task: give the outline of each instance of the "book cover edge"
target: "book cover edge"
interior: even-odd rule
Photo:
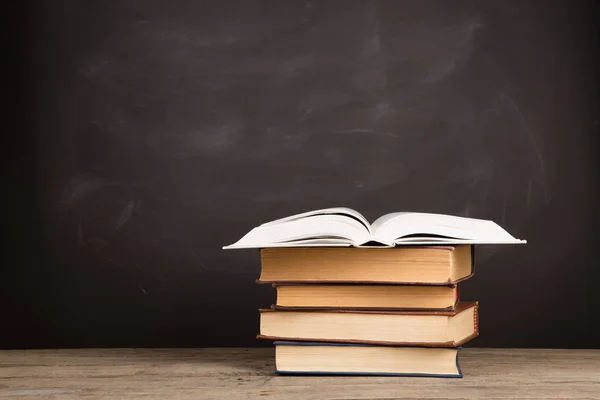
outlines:
[[[412,377],[435,378],[463,378],[462,373],[454,374],[431,374],[409,373],[379,373],[357,372],[324,372],[312,371],[308,372],[298,371],[289,371],[275,370],[275,373],[280,375],[313,376],[371,376],[394,377]]]
[[[312,338],[283,337],[275,336],[269,336],[260,334],[256,335],[256,339],[264,340],[283,341],[287,342],[291,341],[296,342],[310,342],[333,343],[340,343],[359,344],[385,346],[396,347],[421,347],[426,348],[435,347],[454,348],[459,347],[478,336],[478,333],[474,333],[457,342],[452,341],[444,342],[401,342],[379,341],[368,340],[348,339],[342,339],[338,340],[334,339]]]
[[[258,310],[260,313],[265,312],[312,312],[335,313],[346,313],[369,314],[381,314],[404,315],[427,315],[452,317],[475,306],[477,313],[478,307],[478,302],[474,301],[459,301],[454,310],[448,311],[427,311],[391,309],[379,310],[358,310],[345,308],[325,309],[308,309],[296,310],[286,309],[286,310],[270,308],[262,308]]]

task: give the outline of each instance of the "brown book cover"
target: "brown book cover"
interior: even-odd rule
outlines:
[[[345,310],[354,311],[420,311],[424,312],[447,311],[455,311],[460,299],[459,284],[448,285],[447,287],[456,289],[454,302],[451,306],[435,308],[429,307],[369,307],[335,306],[297,306],[273,304],[270,307],[275,310],[306,311],[314,310],[319,311],[331,310],[334,311],[338,310],[341,311]],[[281,283],[273,283],[272,287],[276,289],[279,287],[292,286],[348,286],[341,283],[325,284],[321,283],[317,284],[304,283],[306,282],[296,284],[287,282]],[[380,287],[388,285],[381,284],[377,285],[371,285]],[[364,286],[362,285],[356,285],[352,284],[352,286]],[[393,285],[395,287],[404,285]],[[415,285],[405,285],[414,287]]]
[[[457,341],[437,342],[433,343],[429,342],[405,342],[346,339],[340,340],[329,338],[311,338],[289,337],[269,336],[261,334],[257,335],[257,339],[296,341],[323,342],[344,343],[361,343],[375,345],[402,346],[433,347],[457,347],[469,341],[478,336],[479,332],[478,321],[478,302],[463,302],[459,303],[455,310],[447,311],[413,311],[389,310],[381,311],[359,310],[314,310],[310,311],[304,310],[302,312],[337,313],[374,314],[397,315],[420,315],[443,316],[453,317],[462,312],[474,307],[473,333]],[[260,309],[260,313],[279,312],[293,312],[291,311],[277,311],[273,309]]]
[[[375,307],[344,307],[343,309],[339,307],[328,307],[324,306],[318,307],[286,306],[272,304],[270,308],[274,310],[287,311],[344,311],[342,310],[351,311],[373,311],[377,312],[392,311],[406,311],[425,312],[448,311],[454,311],[456,308],[457,301],[454,306],[443,308],[397,308]]]
[[[327,342],[338,343],[367,344],[372,345],[398,346],[411,347],[458,347],[472,340],[478,336],[478,331],[475,331],[473,334],[459,341],[450,341],[441,343],[413,342],[394,342],[382,341],[360,340],[343,340],[329,339],[325,340],[317,339],[291,338],[285,338],[270,336],[266,336],[260,334],[255,337],[258,339],[266,340],[285,341]]]
[[[453,286],[472,277],[475,271],[475,246],[470,244],[470,273],[458,279],[453,280],[449,278],[445,281],[434,282],[422,281],[416,279],[412,281],[401,281],[381,279],[373,280],[335,280],[323,279],[313,280],[309,279],[295,280],[287,280],[283,281],[279,280],[257,279],[256,282],[262,284],[282,284],[286,283],[295,284],[317,284],[321,283],[328,284],[338,283],[347,284],[368,284],[375,285],[379,284],[386,285],[410,285],[433,286]],[[413,248],[417,249],[422,248],[429,249],[433,248],[438,249],[455,250],[457,246],[402,246],[402,248]],[[360,248],[356,250],[364,251],[369,249]],[[264,254],[261,252],[261,256],[264,264]],[[396,247],[384,250],[392,250],[400,248]],[[341,248],[331,248],[338,251]],[[320,251],[325,248],[319,248]],[[311,248],[312,252],[315,249]]]
[[[454,310],[445,310],[423,311],[395,310],[382,310],[378,311],[372,310],[357,310],[359,311],[345,309],[327,310],[326,311],[320,310],[303,310],[303,311],[311,312],[346,313],[361,314],[376,314],[399,315],[422,315],[447,316],[452,317],[472,307],[478,307],[478,302],[474,301],[461,301]],[[258,310],[261,312],[275,312],[276,310],[269,308],[263,308]]]

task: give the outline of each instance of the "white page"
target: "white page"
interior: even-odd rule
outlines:
[[[325,215],[338,214],[347,215],[360,221],[366,228],[371,233],[371,226],[364,216],[357,211],[346,207],[335,207],[333,208],[329,208],[310,211],[294,215],[279,219],[264,223],[260,226],[265,226],[279,224],[291,221],[318,215]]]
[[[356,245],[368,241],[371,236],[362,223],[350,217],[333,214],[315,215],[298,219],[293,219],[282,222],[265,224],[255,228],[235,243],[223,248],[246,248],[279,247],[284,243],[289,246],[295,241],[301,241],[307,244],[314,245],[320,241],[329,244],[333,238],[335,242],[341,243],[343,239],[347,245]]]
[[[457,243],[522,243],[492,221],[460,217],[440,214],[422,213],[400,213],[388,214],[381,217],[372,224],[374,237],[385,242],[390,242],[410,244]],[[419,238],[402,238],[408,235],[423,235]],[[426,235],[434,235],[446,237],[445,239],[426,237]]]
[[[224,249],[278,247],[320,247],[324,246],[389,247],[397,245],[515,244],[527,242],[515,238],[492,221],[439,214],[400,212],[383,215],[370,226],[364,217],[353,209],[341,207],[310,211],[265,223],[255,228],[234,244],[223,247]]]
[[[353,241],[347,239],[343,239],[331,238],[304,239],[295,240],[287,242],[272,243],[267,246],[261,246],[270,248],[279,247],[348,247],[356,245]],[[253,246],[247,247],[242,247],[238,245],[230,245],[223,248],[257,248]]]
[[[412,239],[401,238],[395,241],[395,245],[413,245],[436,246],[442,246],[446,245],[451,246],[464,244],[475,245],[486,245],[509,244],[526,244],[527,240],[515,239],[510,241],[506,240],[487,239],[483,240],[464,239],[444,238],[438,239],[427,237],[428,238]]]

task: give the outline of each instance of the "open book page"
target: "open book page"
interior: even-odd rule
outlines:
[[[234,244],[224,247],[225,249],[244,248],[288,247],[343,246],[368,247],[391,247],[395,245],[503,244],[527,243],[525,241],[516,239],[498,225],[491,221],[438,214],[401,212],[386,214],[370,225],[360,213],[348,208],[339,207],[312,211],[265,223],[253,229]]]
[[[279,247],[344,247],[357,246],[357,244],[347,239],[339,239],[328,237],[320,237],[322,238],[306,239],[301,239],[289,241],[273,243],[264,246],[260,246],[261,248],[266,247],[272,248]],[[248,246],[243,247],[237,244],[229,246],[224,247],[225,249],[230,248],[248,248]],[[249,248],[256,248],[256,246],[249,246]]]
[[[517,243],[521,242],[492,221],[429,213],[416,213],[398,212],[384,215],[372,224],[373,238],[377,240],[399,244],[438,244],[451,243],[455,244],[466,243],[485,243],[489,244],[498,243]]]
[[[292,218],[273,223],[264,224],[252,230],[237,242],[223,248],[251,248],[291,246],[340,245],[352,246],[369,241],[371,235],[362,223],[355,219],[346,215],[330,214],[309,214],[308,216],[300,218]]]
[[[360,222],[365,227],[368,232],[371,232],[371,228],[369,223],[364,216],[355,210],[345,207],[333,207],[335,208],[320,209],[302,213],[279,219],[262,224],[261,226],[267,226],[279,224],[292,221],[310,217],[320,215],[346,215]]]

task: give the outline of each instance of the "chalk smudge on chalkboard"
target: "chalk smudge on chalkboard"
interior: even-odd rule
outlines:
[[[535,115],[521,108],[515,99],[504,92],[500,92],[495,95],[490,107],[485,110],[483,115],[484,131],[492,139],[495,135],[499,136],[493,140],[502,146],[511,149],[504,161],[514,169],[519,164],[523,175],[519,181],[513,181],[511,187],[519,190],[519,195],[524,201],[525,206],[530,210],[533,205],[533,201],[536,197],[536,189],[540,187],[543,200],[547,205],[550,200],[550,195],[546,175],[543,149],[540,145],[539,140],[544,137],[534,133],[531,121],[535,121]]]
[[[376,10],[373,8],[369,13],[368,18],[371,22],[372,26],[369,33],[367,35],[363,48],[362,55],[366,57],[373,57],[379,55],[381,48],[381,42],[379,24],[379,19],[378,21]]]
[[[337,130],[332,132],[335,132],[333,133],[350,134],[370,134],[382,136],[386,136],[396,138],[398,137],[398,135],[390,132],[382,132],[374,130],[368,129],[354,128],[356,129]]]
[[[437,63],[429,68],[429,72],[428,76],[424,80],[424,82],[429,83],[433,83],[438,82],[450,76],[454,71],[457,67],[458,59],[460,56],[455,55],[451,55],[449,58]]]
[[[209,269],[199,258],[196,252],[194,251],[190,251],[190,253],[192,256],[198,263],[203,270],[207,270]]]
[[[386,87],[388,78],[386,72],[381,68],[373,68],[369,69],[366,69],[353,74],[352,81],[358,89],[365,90],[372,90],[381,89]]]
[[[468,217],[470,216],[471,204],[471,198],[469,198],[465,207],[462,212],[462,215],[466,217]]]
[[[544,161],[540,152],[538,144],[529,126],[525,120],[523,115],[520,109],[513,100],[507,94],[502,93],[498,95],[498,101],[505,101],[514,111],[517,115],[523,128],[527,135],[531,143],[531,145],[536,154],[537,158],[539,162],[542,173],[544,173]]]
[[[279,127],[267,127],[261,141],[265,144],[260,150],[261,157],[267,157],[273,154],[271,151],[284,152],[292,151],[293,152],[301,150],[310,136],[304,132],[292,131],[286,131]]]
[[[116,231],[120,229],[121,227],[125,225],[130,218],[135,207],[135,202],[132,200],[130,200],[121,212],[121,213],[116,222],[114,230]]]
[[[174,29],[163,30],[157,35],[157,39],[162,40],[171,41],[178,45],[194,47],[228,46],[236,43],[238,36],[232,28],[228,26],[221,27],[221,32],[211,35],[206,35],[196,31],[195,27],[189,26],[179,26]]]
[[[144,295],[148,295],[147,291],[145,290],[143,286],[143,282],[139,282],[138,287],[140,290]]]
[[[278,73],[281,77],[289,79],[295,78],[299,76],[303,70],[307,70],[312,66],[314,61],[312,55],[300,55],[286,60],[280,65]]]
[[[87,178],[83,176],[76,176],[68,182],[63,192],[60,202],[66,209],[69,209],[74,201],[80,200],[86,197],[91,192],[109,186],[118,186],[118,183],[107,179],[99,178]]]
[[[425,42],[426,57],[431,59],[430,64],[423,82],[430,84],[437,83],[446,79],[451,76],[454,72],[466,65],[470,58],[473,50],[475,31],[483,26],[479,21],[470,21],[461,25],[455,25],[448,27],[442,29],[434,35],[429,43]]]
[[[357,96],[345,91],[337,90],[330,90],[326,91],[322,90],[313,90],[301,99],[298,109],[300,115],[297,122],[299,124],[333,108],[339,107],[357,100]]]
[[[389,103],[385,102],[381,102],[370,109],[369,114],[371,118],[372,119],[377,121],[389,116],[393,113],[392,109]]]
[[[471,162],[469,164],[469,168],[464,172],[463,177],[471,188],[475,188],[482,182],[488,181],[493,178],[494,174],[494,160],[490,158],[486,159],[480,160],[475,164]]]
[[[91,78],[95,76],[100,72],[106,69],[109,64],[108,60],[104,58],[100,58],[98,59],[92,60],[82,67],[81,74],[88,78]]]
[[[235,144],[242,135],[243,131],[243,127],[240,121],[233,119],[225,124],[204,128],[192,133],[188,134],[183,142],[183,147],[178,154],[181,157],[194,156],[193,150],[204,152],[208,152],[224,150]]]

